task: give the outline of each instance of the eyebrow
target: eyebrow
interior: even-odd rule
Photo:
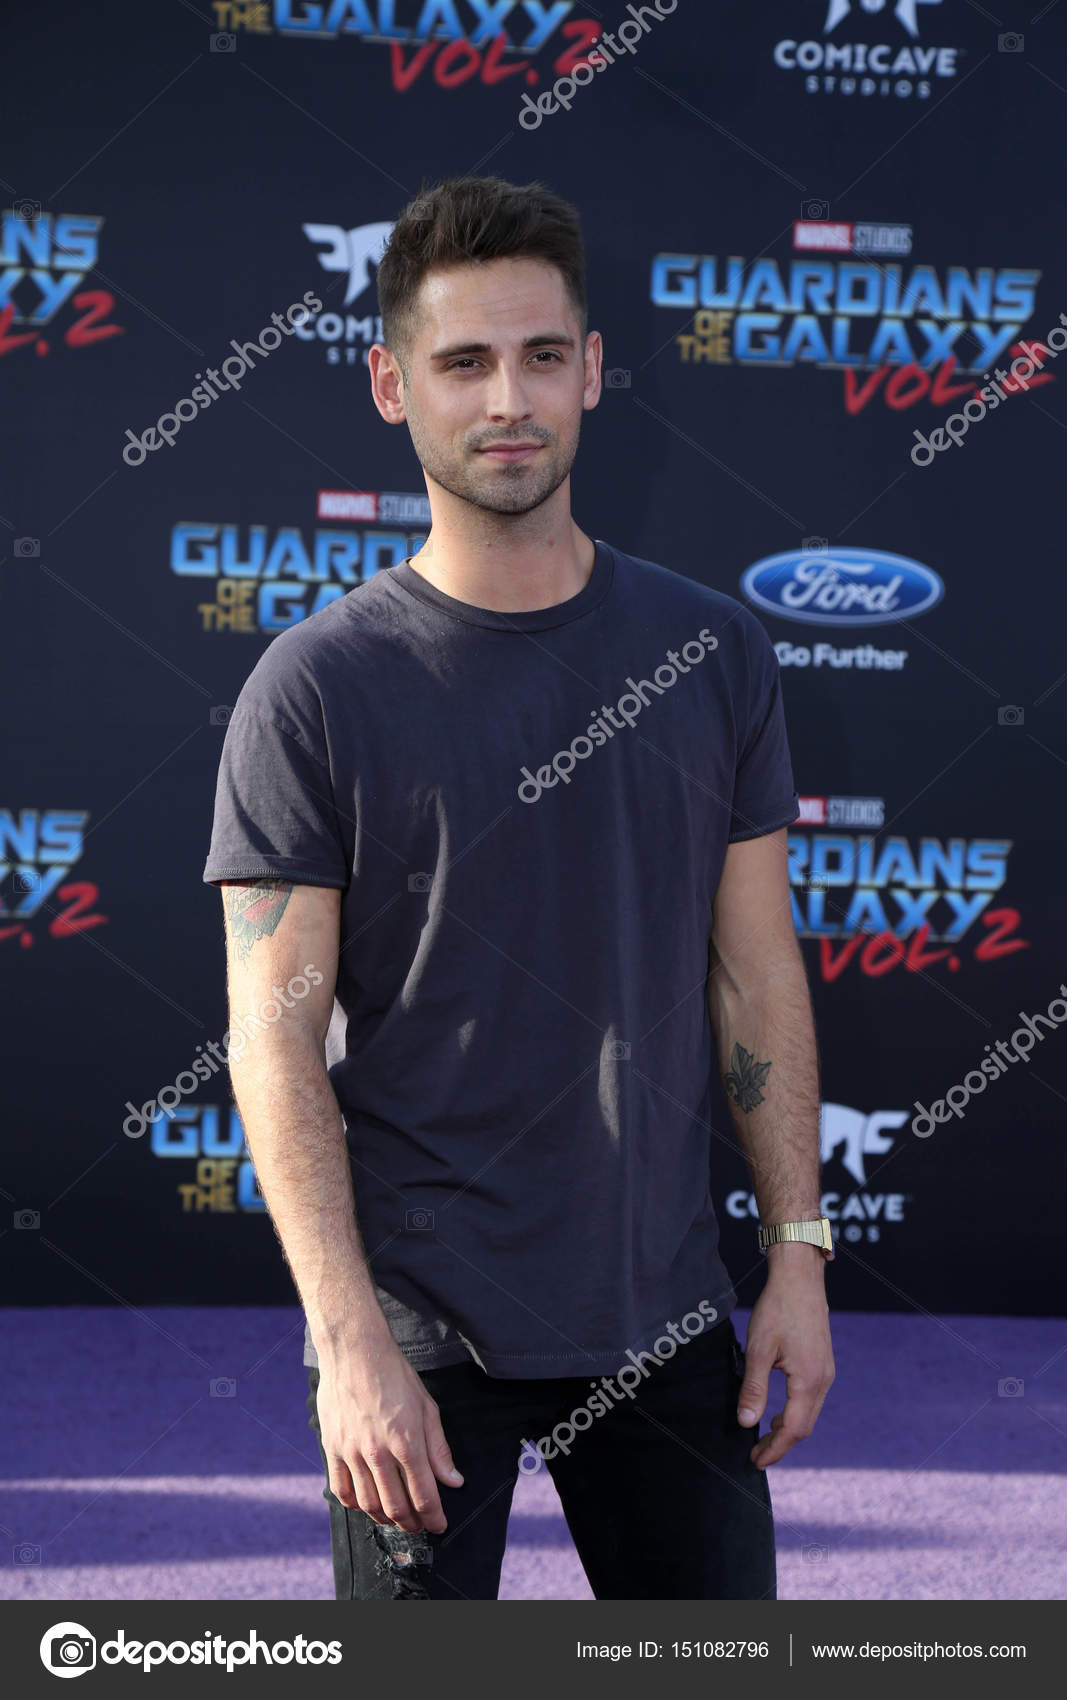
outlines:
[[[454,357],[488,353],[492,351],[492,345],[485,342],[465,342],[432,352],[428,358],[432,361],[439,361]],[[549,345],[574,349],[575,339],[566,333],[559,332],[527,337],[522,344],[523,349],[531,349]]]

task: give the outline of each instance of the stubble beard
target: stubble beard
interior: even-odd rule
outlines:
[[[484,462],[479,454],[463,451],[460,455],[444,453],[438,444],[427,437],[418,421],[409,417],[408,423],[413,446],[424,472],[438,484],[455,496],[484,512],[507,516],[520,516],[530,513],[547,501],[569,476],[577,452],[578,433],[569,444],[562,444],[558,438],[543,439],[539,433],[530,433],[533,439],[544,443],[535,460],[512,463]]]

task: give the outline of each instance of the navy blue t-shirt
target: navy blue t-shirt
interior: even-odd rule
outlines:
[[[727,845],[790,824],[798,816],[775,651],[757,619],[733,598],[598,541],[592,575],[580,593],[553,607],[509,615],[447,597],[405,560],[273,639],[243,687],[225,735],[205,882],[271,876],[343,890],[337,999],[345,1015],[344,1050],[328,1071],[346,1126],[358,1220],[382,1307],[396,1341],[419,1369],[475,1359],[494,1377],[610,1374],[706,1299],[724,1319],[737,1300],[719,1254],[711,1109],[715,1060],[706,995],[712,908]],[[308,1330],[304,1363],[317,1362]]]

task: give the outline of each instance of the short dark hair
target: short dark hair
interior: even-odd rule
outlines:
[[[430,269],[515,257],[540,259],[556,266],[563,276],[567,293],[578,317],[583,344],[586,333],[587,311],[584,250],[577,209],[536,181],[520,186],[498,177],[454,177],[421,189],[400,213],[380,263],[376,282],[385,343],[404,369],[417,328],[417,292]]]

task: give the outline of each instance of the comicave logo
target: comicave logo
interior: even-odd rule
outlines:
[[[867,1171],[867,1160],[886,1156],[894,1146],[892,1135],[908,1121],[908,1110],[878,1110],[868,1113],[843,1104],[824,1101],[820,1113],[820,1166],[836,1160],[857,1185],[851,1192],[823,1191],[820,1200],[820,1211],[834,1226],[836,1239],[840,1234],[851,1243],[862,1239],[874,1244],[881,1238],[881,1225],[903,1221],[906,1194],[871,1192]],[[733,1219],[759,1218],[758,1206],[753,1193],[739,1190],[727,1195],[726,1210]]]
[[[295,333],[301,341],[325,345],[327,364],[354,365],[367,359],[367,351],[374,342],[383,340],[381,321],[373,302],[363,303],[361,298],[374,289],[376,273],[393,230],[393,222],[378,221],[350,228],[340,225],[305,223],[301,226],[304,235],[314,246],[326,245],[317,255],[318,262],[326,272],[338,274],[345,279],[344,308],[354,311],[323,311]]]
[[[666,661],[654,670],[653,682],[643,679],[637,682],[629,675],[625,682],[630,689],[619,697],[615,709],[603,704],[584,734],[577,736],[565,750],[557,752],[550,763],[541,767],[535,777],[525,765],[520,770],[525,777],[518,787],[519,799],[529,804],[536,802],[543,791],[560,783],[569,784],[577,761],[587,759],[594,747],[604,745],[623,724],[632,727],[642,708],[649,705],[646,690],[661,695],[675,683],[680,673],[688,673],[719,645],[709,628],[702,628],[697,639],[687,642],[680,652],[668,651]],[[660,677],[665,671],[671,676],[666,681]],[[616,713],[622,717],[622,723],[615,718]]]
[[[96,1638],[81,1624],[66,1622],[53,1625],[43,1636],[40,1645],[41,1661],[52,1674],[63,1678],[76,1677],[96,1667],[98,1652],[101,1665],[139,1665],[146,1674],[163,1664],[216,1666],[229,1672],[246,1665],[338,1665],[342,1659],[341,1641],[308,1640],[304,1635],[271,1643],[261,1639],[254,1628],[246,1640],[234,1640],[208,1631],[196,1641],[127,1640],[123,1629],[97,1649]]]
[[[871,95],[928,98],[931,92],[929,77],[947,79],[956,76],[957,47],[923,46],[919,41],[919,7],[941,4],[941,0],[897,0],[891,9],[896,24],[904,31],[910,42],[896,45],[844,40],[845,31],[835,34],[846,19],[854,27],[858,14],[884,14],[891,11],[887,0],[829,0],[822,35],[836,39],[819,41],[788,38],[779,40],[772,51],[775,64],[782,70],[808,72],[803,85],[808,94]]]

